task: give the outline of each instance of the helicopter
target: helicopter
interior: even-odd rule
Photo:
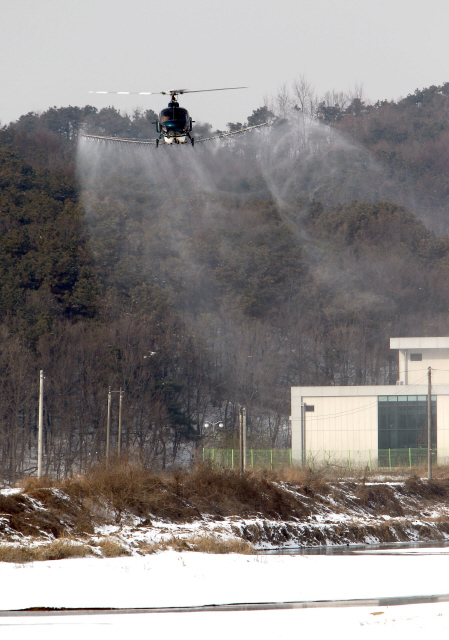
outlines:
[[[206,138],[195,139],[191,134],[194,122],[185,108],[180,107],[177,96],[190,93],[244,89],[248,87],[232,87],[227,88],[196,90],[181,89],[156,92],[132,92],[122,91],[118,92],[100,91],[90,91],[91,94],[141,95],[170,95],[171,99],[167,107],[161,111],[156,121],[156,131],[160,134],[158,138],[146,140],[101,136],[86,134],[82,134],[83,137],[102,141],[102,140],[141,145],[153,145],[157,147],[161,144],[171,145],[190,144],[194,146],[195,142],[199,143],[227,137],[269,125],[265,123],[249,126],[233,131],[222,132]]]

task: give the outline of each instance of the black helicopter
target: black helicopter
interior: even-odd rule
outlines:
[[[154,145],[157,147],[161,144],[191,144],[193,147],[195,143],[203,142],[227,137],[261,127],[268,126],[268,123],[260,124],[242,128],[238,130],[227,132],[222,132],[216,135],[206,138],[200,138],[196,140],[191,134],[193,121],[186,109],[179,106],[176,96],[188,93],[243,89],[248,87],[234,87],[227,88],[200,90],[189,90],[185,89],[156,92],[122,92],[92,91],[88,93],[101,94],[108,94],[113,93],[117,95],[150,95],[154,94],[167,95],[171,95],[171,100],[166,108],[161,111],[158,118],[155,123],[157,132],[161,135],[156,140],[145,140],[111,137],[82,134],[84,138],[89,138],[97,140],[105,140],[124,143],[144,145]]]

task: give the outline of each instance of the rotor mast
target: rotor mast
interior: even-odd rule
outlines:
[[[177,97],[177,92],[170,92],[171,94],[171,100],[169,104],[169,107],[179,107],[179,103]]]

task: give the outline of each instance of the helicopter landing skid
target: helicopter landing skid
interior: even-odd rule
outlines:
[[[156,147],[157,149],[160,144],[172,146],[173,145],[182,145],[190,143],[193,147],[195,143],[195,139],[188,133],[186,133],[181,136],[162,136],[155,141]]]

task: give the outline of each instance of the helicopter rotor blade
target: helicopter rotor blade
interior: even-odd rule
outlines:
[[[141,92],[121,91],[90,91],[87,93],[92,94],[105,94],[126,95],[152,95],[155,93],[159,93],[157,92]]]
[[[168,93],[182,94],[189,93],[206,92],[217,91],[228,90],[245,89],[249,87],[229,87],[227,88],[218,88],[202,90],[192,90],[184,89],[177,91],[170,91],[165,93]]]
[[[181,89],[179,90],[169,90],[157,92],[158,94],[163,95],[180,95],[185,93],[189,91],[186,89]]]
[[[88,94],[100,94],[131,95],[182,95],[188,93],[208,92],[215,91],[245,89],[249,87],[229,87],[227,88],[220,88],[201,90],[190,90],[186,89],[172,90],[161,91],[145,92],[123,91],[89,91]]]

